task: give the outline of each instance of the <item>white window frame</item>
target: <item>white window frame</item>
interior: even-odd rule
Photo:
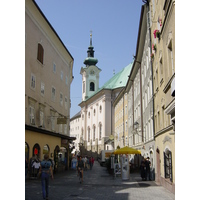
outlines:
[[[41,95],[44,96],[45,92],[45,85],[42,81],[41,83]]]
[[[43,110],[38,111],[40,112],[40,126],[44,127],[44,114]]]
[[[56,73],[56,65],[57,64],[53,63],[53,72]]]
[[[65,108],[67,111],[67,97],[65,95]]]
[[[56,89],[53,85],[52,87],[51,92],[51,99],[54,103],[55,102],[56,96]],[[53,93],[53,88],[55,92],[55,94],[53,94]]]
[[[35,108],[34,107],[30,105],[29,108],[29,112],[30,124],[35,125]]]
[[[60,105],[63,106],[63,93],[60,92]]]
[[[32,73],[31,73],[30,86],[31,89],[35,90],[36,88],[36,76]]]

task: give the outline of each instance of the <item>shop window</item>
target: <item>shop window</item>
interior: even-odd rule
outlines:
[[[165,174],[165,178],[169,178],[172,183],[172,155],[171,151],[167,150],[168,151],[164,152],[164,164]]]

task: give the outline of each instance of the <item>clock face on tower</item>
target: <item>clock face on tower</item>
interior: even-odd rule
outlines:
[[[95,75],[95,71],[94,70],[90,70],[90,75]]]

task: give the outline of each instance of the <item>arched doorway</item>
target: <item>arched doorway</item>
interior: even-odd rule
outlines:
[[[40,147],[38,143],[36,143],[33,147],[33,151],[32,156],[34,157],[38,157],[36,158],[40,159]]]
[[[26,158],[28,162],[29,160],[29,146],[25,141],[25,160]]]
[[[44,155],[47,154],[49,155],[50,149],[48,145],[46,145],[48,144],[44,145],[43,150],[43,154],[42,158],[44,158]]]

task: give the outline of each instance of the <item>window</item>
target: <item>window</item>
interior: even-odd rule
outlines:
[[[100,104],[100,114],[102,111],[102,106]]]
[[[90,142],[90,128],[88,128],[88,142]]]
[[[93,141],[95,141],[95,131],[96,127],[94,125],[93,127]]]
[[[95,108],[94,111],[94,117],[96,113],[96,112]]]
[[[165,174],[165,178],[170,178],[171,183],[172,181],[172,156],[171,151],[167,150],[168,151],[164,152],[164,164]]]
[[[91,82],[90,85],[90,91],[94,91],[95,90],[95,86],[94,82]]]
[[[55,95],[56,91],[55,87],[52,87],[52,96],[51,97],[52,101],[56,102],[55,101]]]
[[[57,64],[53,63],[53,72],[56,73],[56,65]]]
[[[102,134],[102,124],[100,122],[99,127],[99,140],[101,140]]]
[[[30,84],[31,88],[35,90],[36,86],[36,79],[35,75],[31,73],[31,80]]]
[[[60,105],[63,106],[63,95],[64,94],[60,93]]]
[[[65,109],[67,109],[67,97],[65,95]]]
[[[44,50],[41,44],[39,42],[38,44],[38,48],[37,57],[38,61],[40,61],[43,65],[43,62]]]
[[[33,106],[29,106],[29,112],[30,120],[30,124],[35,125],[35,111]]]
[[[63,71],[61,71],[61,75],[60,76],[62,81],[63,79]]]
[[[44,83],[41,82],[41,95],[44,96],[44,93],[45,87]]]
[[[44,113],[41,109],[40,111],[40,126],[43,127],[44,127]]]
[[[171,67],[172,73],[173,74],[175,72],[173,62],[173,57],[172,44],[172,40],[170,40],[168,47],[168,51],[169,65],[169,70]]]
[[[88,118],[90,118],[90,111],[88,114]]]
[[[51,130],[55,131],[55,118],[54,115],[55,117],[55,112],[51,111]]]

